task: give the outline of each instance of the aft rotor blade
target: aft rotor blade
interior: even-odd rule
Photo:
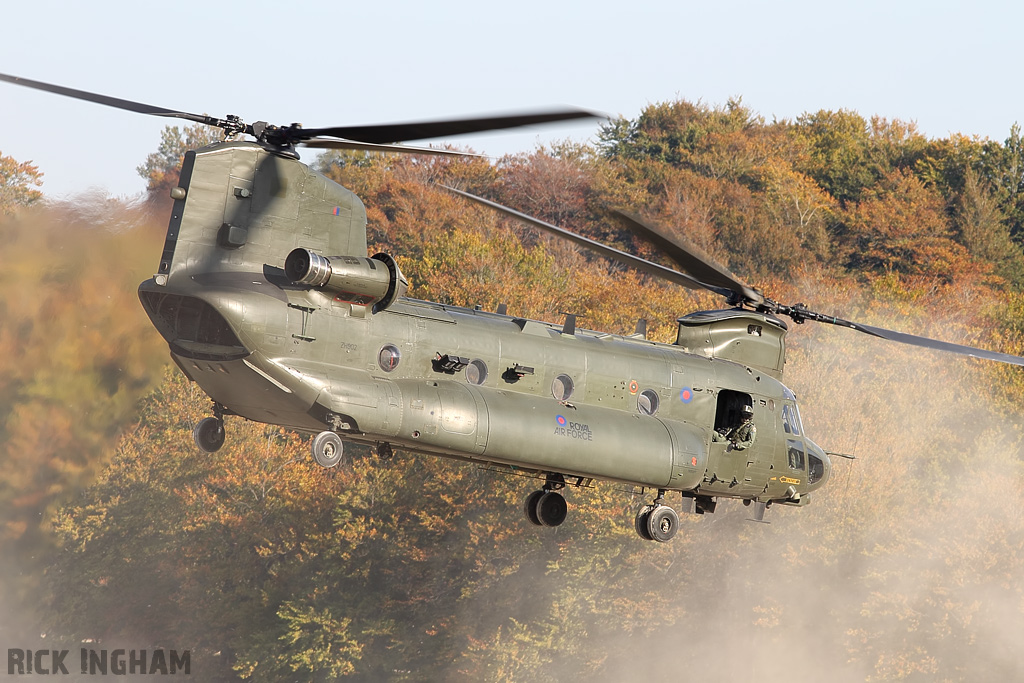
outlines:
[[[758,304],[765,300],[761,294],[741,281],[726,269],[702,255],[695,249],[669,236],[655,224],[635,214],[622,211],[613,212],[633,234],[649,242],[680,266],[684,270],[702,282],[735,293],[736,297],[747,303]]]
[[[489,207],[515,219],[581,246],[609,259],[634,268],[650,275],[664,279],[691,289],[706,289],[726,297],[730,296],[730,291],[708,285],[690,276],[595,241],[486,199],[448,186],[440,185],[445,189],[466,198]]]
[[[220,126],[223,122],[215,117],[172,110],[156,106],[65,87],[0,73],[0,80],[14,84],[86,101],[143,114],[163,117],[178,118],[214,126]]]
[[[462,119],[355,126],[348,126],[302,130],[303,135],[337,137],[361,142],[381,144],[406,141],[456,136],[466,134],[507,129],[538,124],[589,118],[604,118],[602,115],[582,109],[567,108],[565,109],[522,114]]]
[[[336,149],[375,152],[451,156],[485,158],[484,155],[445,149],[409,146],[405,145],[377,144],[359,142],[348,140],[342,140],[319,138],[315,138],[299,143],[303,146],[311,148],[328,149]]]

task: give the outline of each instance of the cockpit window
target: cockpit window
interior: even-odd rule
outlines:
[[[788,464],[790,469],[804,471],[805,457],[803,444],[799,441],[793,440],[787,440],[787,446]]]
[[[812,453],[808,453],[808,458],[809,464],[808,473],[809,483],[813,484],[819,481],[824,476],[824,463],[822,459]]]
[[[799,414],[796,408],[795,404],[786,403],[783,407],[782,415],[783,421],[783,426],[786,433],[795,436],[800,436],[802,431],[801,427]]]

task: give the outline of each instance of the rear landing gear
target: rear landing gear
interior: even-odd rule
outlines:
[[[198,422],[193,430],[193,438],[197,446],[204,452],[210,454],[217,452],[223,445],[225,441],[225,431],[222,417],[208,417]]]
[[[311,451],[314,458],[318,464],[325,468],[333,468],[341,462],[343,455],[343,442],[336,432],[330,431],[324,431],[315,436],[311,443]]]
[[[530,522],[538,526],[553,527],[561,525],[567,517],[567,503],[562,495],[554,491],[537,490],[530,494],[525,501],[524,508],[525,513]]]
[[[659,490],[658,496],[653,503],[641,507],[635,518],[635,529],[642,539],[661,542],[666,542],[672,539],[678,530],[679,524],[679,516],[672,507],[663,504],[665,490]]]
[[[564,477],[557,474],[549,474],[545,485],[542,490],[532,492],[526,499],[524,505],[524,512],[531,523],[538,526],[556,527],[562,524],[567,516],[567,504],[564,498],[558,491],[565,487]]]

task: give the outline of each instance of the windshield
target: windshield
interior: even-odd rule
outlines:
[[[794,393],[786,387],[783,387],[783,395],[786,400],[782,409],[783,426],[786,433],[794,436],[798,436],[802,435],[803,429],[799,411],[796,402],[796,397]]]
[[[786,433],[795,436],[800,436],[802,432],[799,415],[795,404],[787,403],[783,405],[782,419],[783,417],[783,426]]]

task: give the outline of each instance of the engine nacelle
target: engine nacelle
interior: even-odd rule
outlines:
[[[296,248],[287,256],[285,263],[285,274],[292,283],[321,288],[335,294],[335,300],[359,306],[371,306],[374,312],[387,308],[399,297],[404,296],[408,288],[408,283],[392,256],[380,252],[371,258],[348,256],[326,257],[304,248]]]

